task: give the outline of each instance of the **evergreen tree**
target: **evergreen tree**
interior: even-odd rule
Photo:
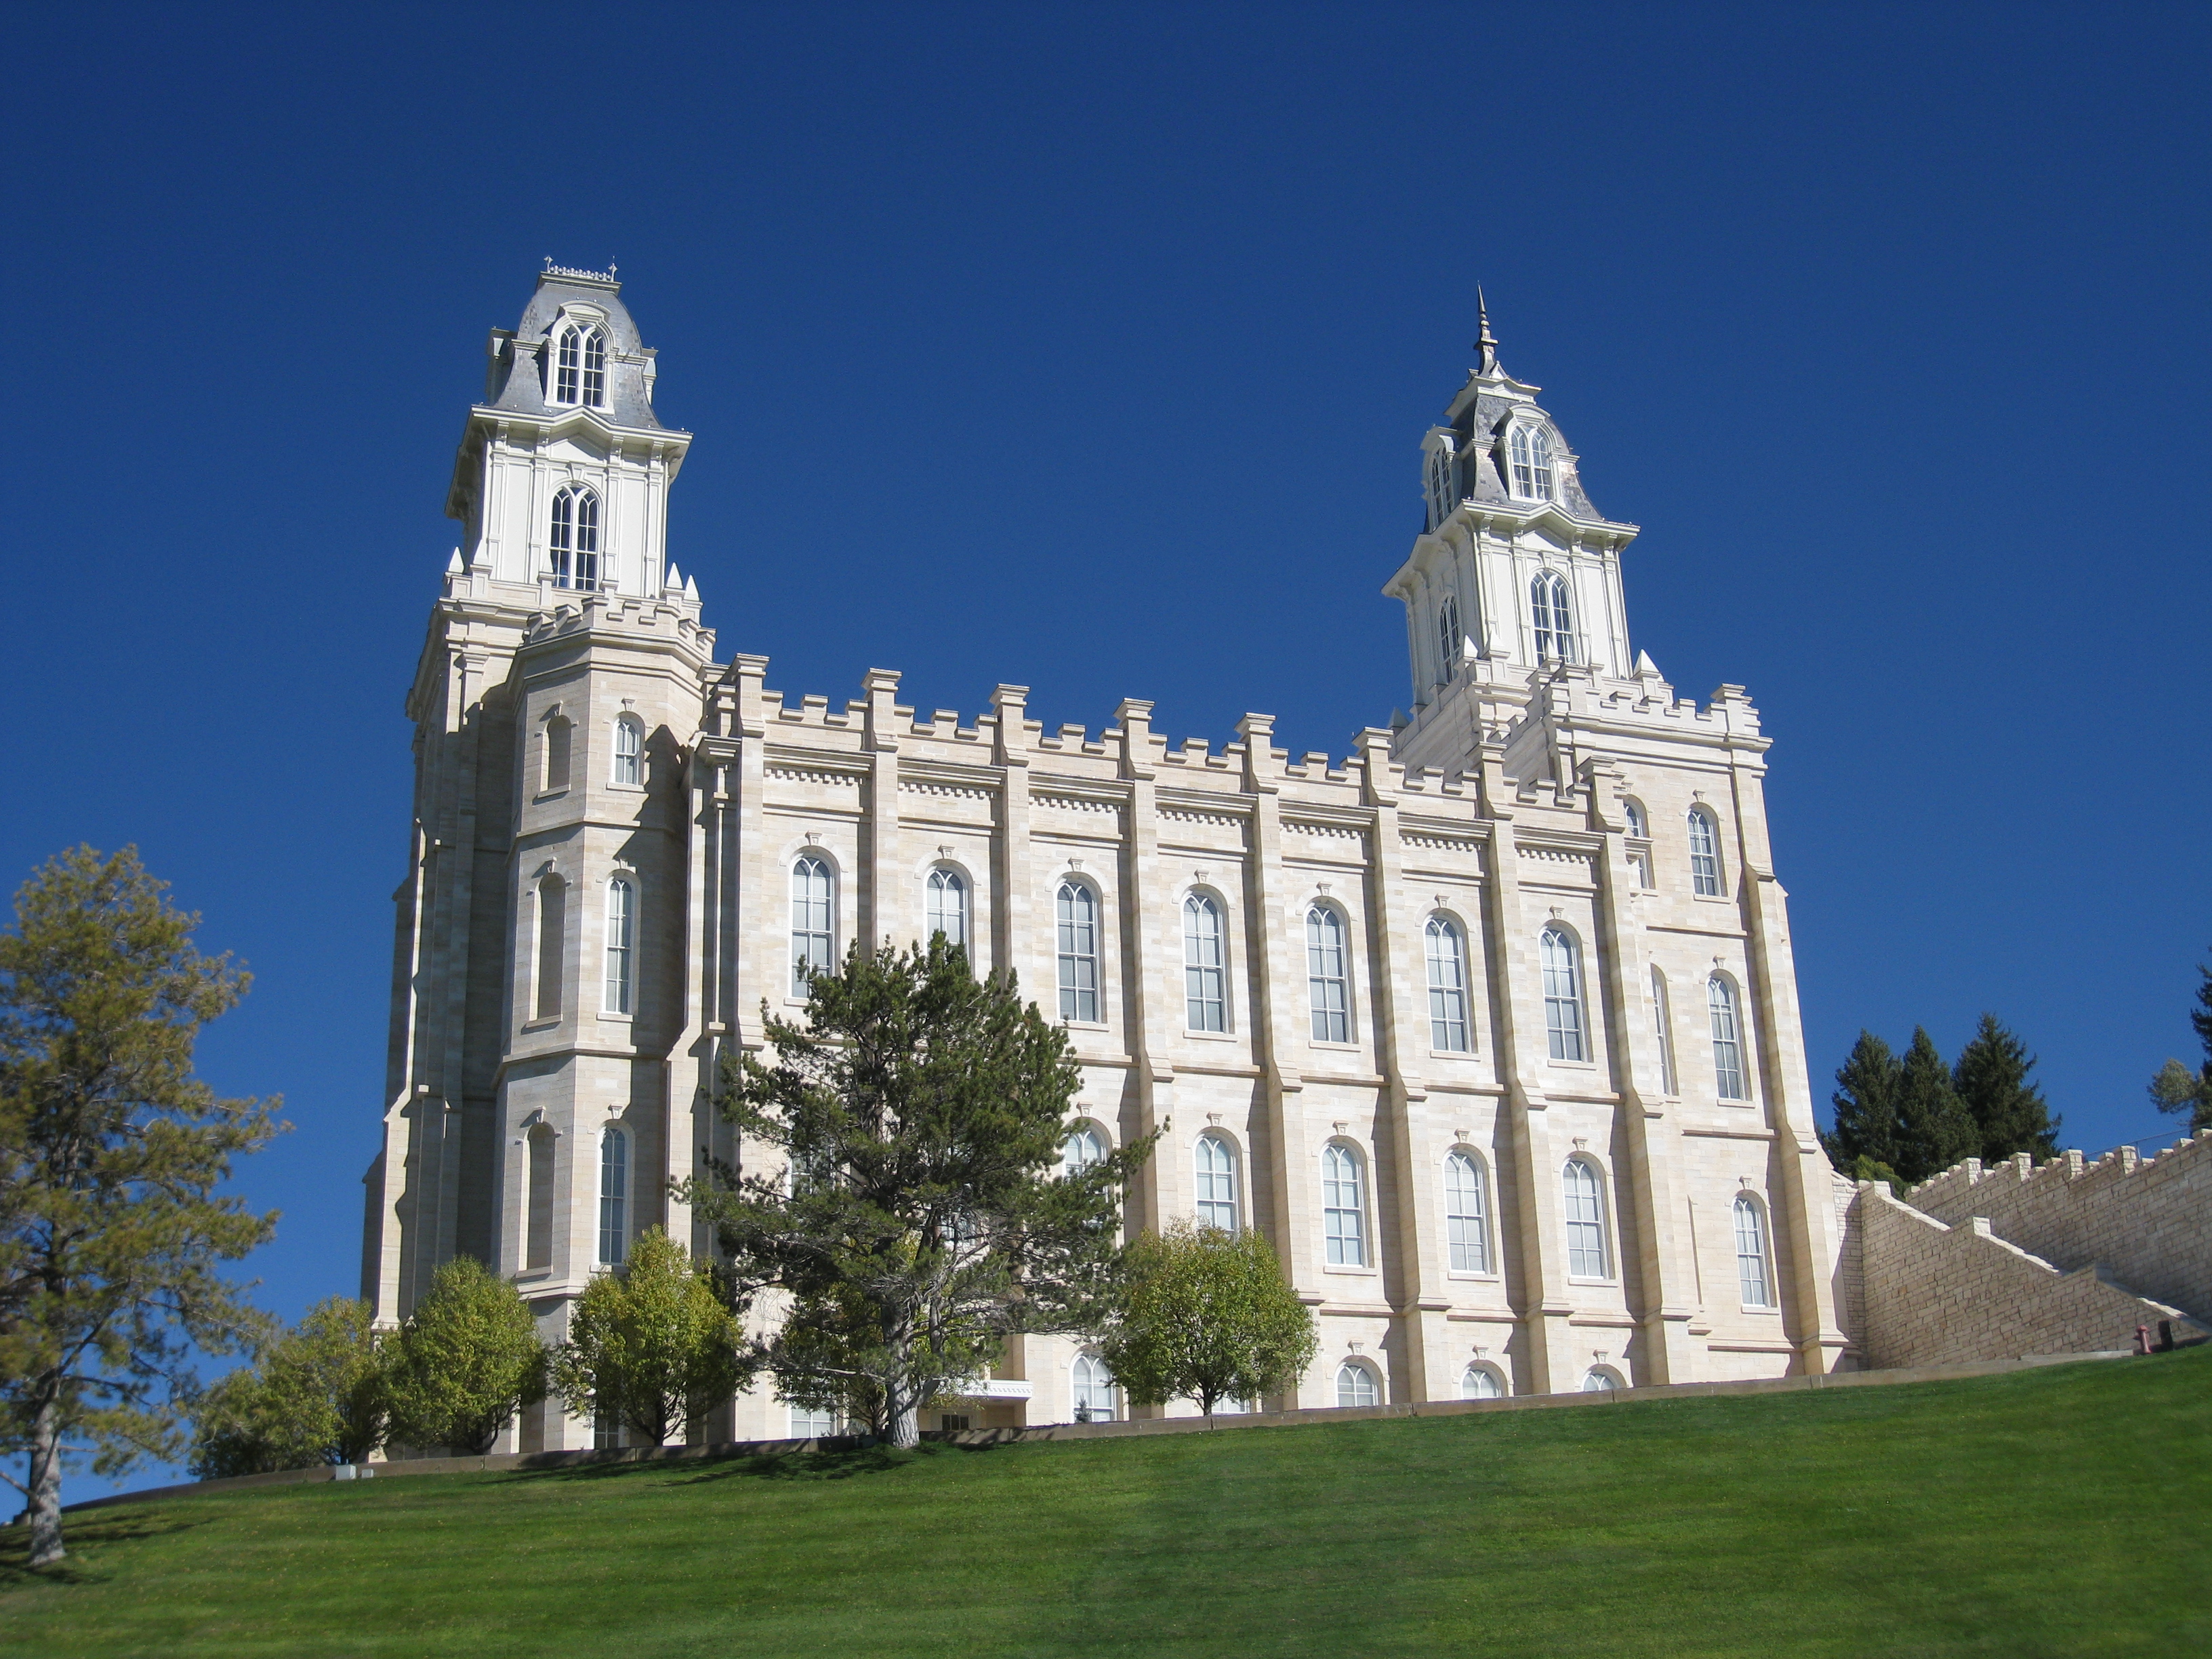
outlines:
[[[17,891],[13,930],[0,934],[0,1452],[28,1454],[27,1479],[0,1475],[25,1493],[30,1527],[29,1565],[46,1566],[64,1556],[58,1498],[64,1449],[111,1476],[149,1456],[170,1461],[183,1452],[183,1412],[193,1391],[190,1352],[222,1354],[252,1346],[267,1325],[218,1271],[270,1237],[275,1216],[252,1214],[239,1198],[216,1196],[236,1155],[257,1150],[281,1130],[270,1103],[220,1099],[191,1073],[198,1029],[236,1003],[249,981],[227,957],[203,957],[190,940],[198,918],[173,910],[131,848],[107,859],[82,846],[52,859]]]
[[[2019,1037],[1986,1011],[1981,1017],[1976,1034],[1962,1051],[1953,1067],[1953,1086],[1980,1131],[1978,1157],[1988,1165],[2023,1152],[2033,1153],[2039,1161],[2057,1156],[2060,1119],[2052,1115],[2038,1086],[2027,1079],[2037,1061]]]
[[[2153,1102],[2161,1112],[2188,1115],[2191,1133],[2212,1126],[2212,968],[2199,966],[2200,983],[2191,1019],[2206,1057],[2194,1071],[2172,1057],[2151,1081],[2148,1092]]]
[[[527,1304],[512,1283],[493,1275],[473,1258],[462,1255],[437,1267],[429,1290],[390,1343],[386,1383],[389,1393],[391,1438],[415,1447],[444,1446],[465,1455],[487,1452],[523,1407],[544,1398],[547,1391],[548,1358]]]
[[[754,1356],[775,1370],[779,1394],[793,1402],[846,1411],[896,1446],[915,1443],[921,1407],[986,1372],[1010,1333],[1092,1329],[1104,1316],[1118,1265],[1122,1187],[1156,1139],[1150,1135],[1082,1170],[1061,1171],[1061,1146],[1080,1074],[1064,1031],[1020,1000],[1011,975],[976,981],[962,951],[938,936],[926,950],[864,951],[856,942],[840,970],[811,975],[805,1025],[763,1013],[772,1067],[732,1045],[724,1058],[719,1100],[755,1168],[718,1166],[683,1189],[697,1214],[714,1225],[739,1290],[778,1287],[790,1299],[783,1326]]]
[[[1221,1400],[1253,1401],[1293,1389],[1318,1346],[1313,1316],[1285,1280],[1273,1248],[1255,1231],[1234,1233],[1181,1221],[1162,1236],[1140,1237],[1127,1251],[1127,1282],[1100,1352],[1133,1402],[1158,1406],[1176,1397],[1190,1398],[1209,1416]]]
[[[1968,1158],[1976,1156],[1980,1144],[1980,1128],[1953,1087],[1951,1072],[1923,1028],[1916,1026],[1913,1042],[1902,1060],[1898,1089],[1898,1156],[1889,1161],[1901,1177],[1911,1184],[1923,1182]]]
[[[210,1389],[194,1411],[198,1431],[190,1468],[203,1479],[363,1461],[383,1442],[387,1411],[382,1362],[368,1302],[333,1297],[311,1309],[297,1327],[267,1346],[257,1364],[232,1372]]]
[[[711,1274],[659,1226],[640,1235],[622,1268],[594,1276],[571,1315],[568,1340],[554,1357],[555,1385],[572,1413],[609,1412],[651,1445],[662,1445],[677,1429],[689,1432],[698,1414],[726,1401],[749,1372],[741,1323],[717,1291]]]
[[[1849,1173],[1855,1161],[1862,1158],[1893,1168],[1899,1155],[1900,1132],[1898,1113],[1902,1066],[1883,1039],[1863,1029],[1848,1057],[1836,1074],[1837,1089],[1832,1097],[1835,1129],[1821,1137],[1833,1165]]]

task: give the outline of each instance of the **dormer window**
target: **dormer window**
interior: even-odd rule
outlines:
[[[1553,499],[1553,451],[1547,433],[1540,428],[1519,427],[1513,431],[1510,444],[1515,495],[1522,499],[1545,501]]]
[[[572,486],[558,491],[552,504],[549,540],[549,553],[554,585],[558,588],[594,592],[600,586],[599,544],[599,506],[597,495],[588,489]]]
[[[605,406],[606,339],[602,329],[571,325],[562,332],[556,350],[556,401],[599,409]]]
[[[1463,645],[1463,639],[1455,596],[1447,594],[1443,599],[1438,611],[1438,641],[1440,648],[1441,679],[1448,683],[1452,678],[1459,661]]]
[[[1429,453],[1425,480],[1429,512],[1429,528],[1433,531],[1449,514],[1455,504],[1452,494],[1452,459],[1448,450],[1440,445]]]

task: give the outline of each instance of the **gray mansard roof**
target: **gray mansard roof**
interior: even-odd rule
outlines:
[[[636,326],[619,298],[620,284],[610,276],[550,266],[538,277],[537,288],[516,331],[494,331],[484,404],[500,409],[543,416],[557,407],[549,402],[555,366],[555,345],[550,337],[566,307],[598,317],[608,337],[606,404],[602,412],[614,425],[657,430],[660,426],[651,404],[654,355],[642,345]]]

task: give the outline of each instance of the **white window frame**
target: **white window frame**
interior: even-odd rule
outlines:
[[[1438,605],[1437,622],[1440,668],[1439,683],[1448,683],[1454,678],[1463,650],[1464,633],[1456,594],[1447,591],[1443,596]]]
[[[608,882],[605,893],[605,967],[603,1013],[624,1017],[632,1016],[635,1004],[638,885],[633,878],[618,875]]]
[[[1648,815],[1641,804],[1634,799],[1624,799],[1622,803],[1626,828],[1626,855],[1637,887],[1648,891],[1654,887],[1652,853]]]
[[[1567,1273],[1570,1279],[1588,1282],[1610,1282],[1613,1278],[1610,1231],[1607,1217],[1607,1185],[1603,1172],[1594,1159],[1577,1152],[1561,1165],[1563,1218],[1567,1244]]]
[[[1198,1137],[1194,1147],[1194,1212],[1198,1224],[1234,1234],[1239,1231],[1241,1216],[1240,1164],[1236,1147],[1226,1135],[1209,1130]]]
[[[1679,1096],[1679,1081],[1676,1073],[1671,1018],[1671,1000],[1668,985],[1663,972],[1656,963],[1650,969],[1650,993],[1656,1036],[1659,1051],[1662,1092],[1668,1097]]]
[[[556,490],[548,513],[548,567],[556,589],[593,592],[613,586],[603,580],[600,541],[602,506],[598,492],[583,483],[569,482]]]
[[[1620,1375],[1610,1365],[1594,1365],[1587,1370],[1578,1392],[1612,1392],[1626,1386]]]
[[[1079,1352],[1071,1365],[1071,1405],[1077,1422],[1114,1421],[1119,1418],[1118,1384],[1102,1356]]]
[[[839,1413],[835,1411],[793,1404],[787,1406],[790,1437],[796,1439],[818,1438],[838,1436],[846,1431]]]
[[[1182,909],[1184,954],[1186,1030],[1210,1034],[1226,1034],[1229,1030],[1227,987],[1227,927],[1224,905],[1209,893],[1193,891],[1185,896]]]
[[[1424,925],[1424,942],[1432,1051],[1455,1054],[1472,1053],[1472,1039],[1468,981],[1468,955],[1463,931],[1451,917],[1433,912]]]
[[[1571,584],[1565,573],[1542,568],[1531,577],[1528,590],[1534,654],[1539,661],[1553,659],[1571,665],[1579,659],[1575,626],[1575,607]]]
[[[1540,967],[1545,1006],[1548,1058],[1553,1061],[1587,1065],[1595,1054],[1590,1033],[1580,943],[1571,928],[1556,922],[1546,927],[1539,936]]]
[[[1352,1040],[1350,927],[1345,915],[1334,906],[1317,902],[1309,905],[1305,916],[1311,1042],[1348,1045]]]
[[[557,406],[605,410],[607,406],[607,381],[611,343],[604,320],[562,313],[553,337],[554,373],[548,402]]]
[[[1353,1146],[1334,1139],[1323,1145],[1322,1166],[1324,1218],[1324,1261],[1328,1267],[1365,1270],[1371,1267],[1365,1236],[1366,1209],[1364,1160]]]
[[[1732,1205],[1732,1229],[1738,1273],[1741,1306],[1747,1311],[1775,1311],[1778,1306],[1766,1207],[1753,1193],[1739,1192]],[[1747,1238],[1746,1222],[1751,1230]]]
[[[925,879],[925,940],[932,939],[942,931],[949,945],[973,951],[969,881],[963,872],[948,865],[933,866]]]
[[[1455,1147],[1446,1156],[1443,1170],[1448,1270],[1455,1273],[1492,1274],[1492,1266],[1485,1162],[1469,1148]]]
[[[1513,493],[1516,499],[1529,501],[1551,501],[1556,499],[1557,454],[1547,428],[1525,422],[1514,425],[1509,438],[1509,447]]]
[[[1337,1404],[1340,1408],[1370,1407],[1386,1403],[1386,1389],[1374,1367],[1364,1360],[1355,1358],[1340,1362],[1336,1379]]]
[[[625,1261],[629,1235],[629,1137],[627,1129],[618,1122],[609,1122],[603,1127],[599,1152],[598,1249],[596,1259],[601,1266],[618,1267]]]
[[[1702,805],[1691,808],[1686,815],[1689,845],[1689,860],[1694,896],[1704,897],[1723,897],[1724,892],[1717,817]]]
[[[1726,1102],[1747,1103],[1750,1098],[1741,999],[1735,983],[1725,975],[1717,971],[1707,979],[1708,1002],[1717,1097]]]
[[[1057,884],[1054,902],[1056,980],[1059,991],[1060,1016],[1063,1024],[1103,1024],[1103,953],[1101,936],[1103,906],[1098,893],[1086,882],[1066,877]]]
[[[613,721],[610,785],[617,787],[643,787],[644,780],[644,729],[642,720],[626,712]]]
[[[1466,1400],[1508,1397],[1510,1390],[1499,1368],[1483,1361],[1472,1361],[1464,1368],[1460,1383],[1460,1399]],[[1486,1380],[1486,1391],[1475,1385],[1474,1380],[1479,1377]]]
[[[789,878],[791,982],[790,996],[801,1000],[808,997],[807,970],[834,971],[836,957],[836,871],[825,854],[817,850],[800,854],[791,864]],[[818,875],[822,884],[817,891],[814,880]]]
[[[1073,1177],[1104,1162],[1109,1154],[1109,1144],[1103,1129],[1091,1120],[1080,1120],[1072,1126],[1061,1146],[1063,1177]]]

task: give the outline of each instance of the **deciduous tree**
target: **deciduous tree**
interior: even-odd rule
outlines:
[[[203,1479],[363,1461],[383,1442],[387,1416],[386,1382],[370,1304],[352,1298],[331,1297],[311,1309],[297,1327],[267,1345],[256,1364],[234,1371],[211,1388],[194,1412],[198,1427],[191,1468]]]
[[[387,1346],[391,1361],[386,1374],[392,1440],[416,1447],[445,1446],[465,1455],[486,1452],[523,1407],[545,1398],[549,1358],[527,1304],[512,1283],[490,1274],[475,1258],[461,1255],[438,1267],[428,1291]]]
[[[773,1064],[736,1051],[724,1055],[719,1103],[741,1134],[742,1157],[683,1189],[699,1214],[711,1221],[740,1289],[778,1288],[789,1300],[781,1328],[757,1352],[787,1400],[845,1412],[897,1446],[915,1443],[922,1406],[984,1373],[1012,1332],[1091,1329],[1103,1316],[1120,1253],[1115,1237],[1124,1181],[1152,1146],[1148,1136],[1082,1170],[1060,1172],[1060,1146],[1080,1075],[1064,1032],[1021,1000],[1011,975],[976,981],[963,951],[938,936],[926,950],[851,950],[839,970],[811,975],[805,1024],[763,1013]]]
[[[1101,1344],[1102,1357],[1133,1402],[1157,1406],[1176,1397],[1192,1398],[1208,1416],[1223,1399],[1249,1401],[1292,1389],[1314,1356],[1317,1344],[1313,1316],[1284,1278],[1274,1249],[1255,1231],[1231,1232],[1184,1222],[1172,1224],[1164,1235],[1142,1237],[1130,1247],[1115,1320]]]
[[[568,1340],[554,1356],[555,1386],[574,1413],[608,1411],[653,1446],[663,1444],[673,1430],[690,1431],[697,1413],[726,1401],[751,1370],[740,1321],[717,1290],[712,1273],[657,1226],[637,1237],[623,1267],[594,1276],[571,1312]]]
[[[0,933],[0,1451],[28,1454],[26,1479],[1,1474],[27,1496],[32,1565],[58,1562],[64,1553],[58,1498],[64,1455],[88,1455],[95,1473],[118,1474],[144,1457],[174,1459],[184,1449],[183,1410],[193,1390],[191,1350],[222,1355],[252,1345],[267,1326],[219,1270],[270,1237],[276,1216],[254,1213],[236,1196],[216,1196],[236,1156],[258,1149],[280,1130],[272,1102],[220,1099],[191,1073],[198,1030],[234,1004],[249,981],[228,957],[204,957],[191,943],[198,918],[175,911],[131,848],[107,859],[82,846],[54,858],[17,891],[13,930]]]

